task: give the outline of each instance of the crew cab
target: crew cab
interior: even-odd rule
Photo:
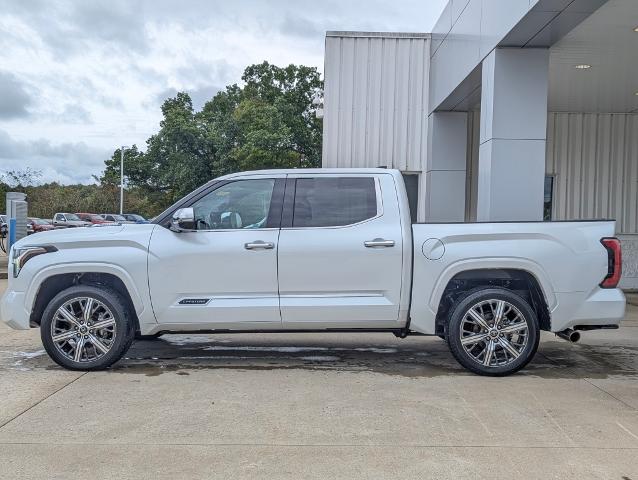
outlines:
[[[399,171],[382,169],[305,169],[244,172],[218,178],[200,187],[155,218],[153,223],[45,232],[16,242],[10,253],[9,286],[0,303],[0,317],[16,330],[39,326],[44,347],[56,363],[73,370],[105,369],[121,358],[137,335],[148,336],[180,332],[388,332],[400,337],[419,334],[443,337],[458,362],[473,372],[485,375],[505,375],[521,369],[535,356],[541,329],[575,340],[579,331],[617,327],[625,313],[625,297],[619,288],[621,253],[613,221],[412,224],[405,186]]]

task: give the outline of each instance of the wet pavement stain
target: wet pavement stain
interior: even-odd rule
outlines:
[[[278,342],[271,337],[257,342],[253,339],[243,344],[239,339],[211,340],[210,336],[187,336],[175,335],[152,341],[138,341],[132,347],[126,357],[108,370],[113,373],[138,374],[153,377],[165,374],[187,376],[194,371],[233,370],[242,371],[303,370],[311,372],[374,373],[418,379],[455,375],[472,375],[456,363],[444,342],[430,339],[422,342],[411,340],[404,343],[400,340],[375,344],[355,344],[349,339],[343,343],[326,341],[298,343],[290,341]],[[638,347],[631,345],[607,345],[571,344],[561,341],[543,341],[533,361],[517,375],[545,378],[598,378],[623,377],[638,378]],[[26,353],[0,369],[45,369],[56,370],[61,368],[39,352],[33,355]]]

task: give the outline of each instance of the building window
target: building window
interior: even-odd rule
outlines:
[[[402,173],[407,193],[411,217],[411,222],[416,223],[417,222],[418,196],[419,178],[419,174],[410,174]]]
[[[554,176],[546,175],[544,183],[544,200],[543,221],[552,221],[552,207],[553,203],[554,183]]]

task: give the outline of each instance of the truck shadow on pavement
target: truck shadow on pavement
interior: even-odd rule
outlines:
[[[472,375],[455,362],[444,341],[437,339],[399,340],[393,339],[371,343],[360,343],[349,341],[320,341],[292,339],[287,341],[278,341],[276,335],[266,336],[255,342],[254,335],[248,343],[238,335],[220,340],[210,336],[173,335],[153,341],[137,341],[126,356],[110,370],[115,373],[140,374],[155,376],[170,372],[189,376],[189,371],[210,369],[267,370],[300,369],[312,371],[367,372],[414,378],[425,378],[453,375]],[[638,377],[638,346],[571,344],[561,341],[543,341],[534,360],[519,375],[546,378],[579,378]]]

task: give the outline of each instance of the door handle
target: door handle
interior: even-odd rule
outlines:
[[[247,243],[244,244],[244,248],[248,250],[263,249],[273,249],[274,247],[274,243],[270,242],[266,242],[259,240]]]
[[[364,246],[368,248],[383,247],[392,247],[396,244],[394,240],[387,240],[380,238],[375,238],[375,239],[368,241],[364,241]]]

